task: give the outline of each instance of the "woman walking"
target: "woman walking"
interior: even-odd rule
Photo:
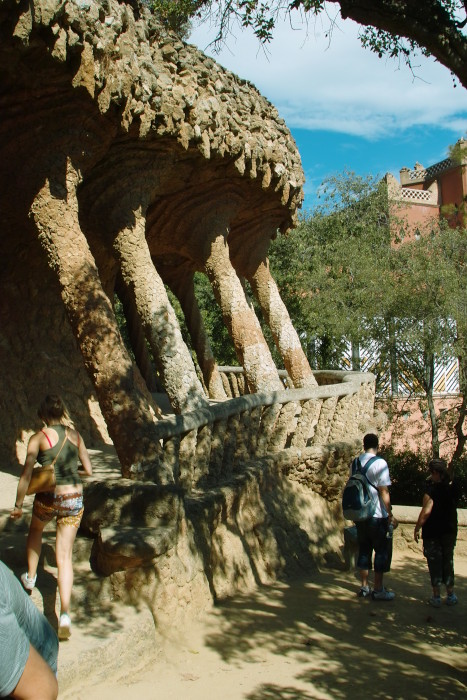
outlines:
[[[59,640],[68,639],[71,633],[71,624],[69,612],[73,578],[72,553],[73,546],[83,513],[83,489],[78,467],[78,459],[85,473],[91,476],[92,468],[88,452],[81,436],[77,430],[67,427],[70,420],[65,405],[59,395],[48,395],[39,407],[38,414],[45,427],[31,437],[28,444],[26,459],[18,485],[15,505],[10,517],[16,519],[22,516],[23,501],[29,486],[34,466],[37,461],[41,466],[54,465],[56,486],[54,490],[36,494],[34,501],[31,522],[27,539],[27,556],[28,570],[20,577],[25,589],[31,591],[35,586],[42,543],[42,536],[45,525],[56,516],[56,558],[58,574],[58,585],[61,607],[58,632]]]
[[[455,484],[451,482],[446,461],[438,458],[430,461],[428,466],[431,477],[427,484],[423,498],[423,504],[414,531],[414,539],[418,543],[420,528],[422,531],[423,549],[427,562],[430,575],[433,594],[429,600],[430,606],[441,607],[441,585],[445,584],[447,593],[446,604],[451,606],[456,604],[458,600],[454,590],[454,552],[457,536],[457,506],[459,494]]]

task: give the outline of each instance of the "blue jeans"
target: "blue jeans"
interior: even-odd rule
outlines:
[[[371,519],[356,523],[357,531],[357,538],[359,546],[359,552],[357,562],[357,568],[361,570],[372,570],[372,565],[373,553],[374,551],[374,572],[387,573],[390,569],[392,557],[392,539],[387,539],[388,525],[388,518],[369,518]]]

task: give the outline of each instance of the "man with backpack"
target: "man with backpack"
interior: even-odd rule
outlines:
[[[355,520],[359,548],[357,567],[360,571],[361,585],[358,596],[364,598],[370,597],[376,601],[392,601],[395,597],[394,592],[386,590],[383,585],[383,575],[390,570],[392,555],[392,530],[398,524],[392,514],[389,491],[391,482],[387,462],[376,454],[379,443],[377,435],[370,433],[364,436],[363,444],[364,452],[352,462],[350,470],[350,479],[344,490],[343,501],[344,517]],[[373,551],[374,553],[374,588],[372,592],[369,584],[369,572],[372,567]]]

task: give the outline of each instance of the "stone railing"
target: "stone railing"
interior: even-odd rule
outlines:
[[[102,587],[102,593],[131,603],[145,601],[150,605],[155,620],[164,627],[191,609],[197,611],[237,592],[249,590],[258,583],[270,583],[280,576],[311,570],[328,552],[339,557],[342,539],[342,520],[338,502],[357,441],[374,420],[374,375],[360,372],[316,372],[318,387],[241,395],[183,415],[170,416],[157,423],[159,452],[153,472],[135,470],[134,480],[114,478],[87,483],[82,530],[93,539],[90,561]],[[237,394],[244,390],[243,369],[226,367],[220,369]]]
[[[246,394],[242,368],[222,367],[221,372],[234,398],[214,403],[207,408],[176,416],[171,416],[158,422],[156,429],[160,447],[155,471],[140,472],[137,464],[133,470],[134,477],[168,483],[173,481],[189,491],[198,485],[219,483],[227,476],[243,469],[244,465],[252,459],[281,451],[287,447],[302,449],[356,437],[364,426],[373,418],[375,379],[371,373],[332,371],[319,371],[315,373],[318,387],[257,394]],[[284,383],[288,376],[283,372]]]
[[[218,367],[226,394],[228,398],[236,398],[250,393],[245,380],[244,371],[242,367],[234,366],[220,366]],[[278,373],[284,385],[284,389],[292,389],[293,387],[290,382],[288,374],[285,370],[279,370]]]

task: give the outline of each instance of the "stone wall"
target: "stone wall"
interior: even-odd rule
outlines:
[[[0,457],[12,464],[24,454],[24,436],[39,426],[34,413],[46,392],[62,392],[76,422],[91,445],[111,435],[114,442],[124,427],[115,417],[112,394],[131,429],[126,437],[144,428],[150,433],[154,409],[137,367],[124,348],[110,313],[119,265],[115,252],[115,236],[140,221],[153,260],[164,279],[185,278],[188,271],[200,268],[199,254],[206,247],[206,235],[220,215],[235,249],[247,257],[255,247],[292,225],[302,198],[303,173],[296,145],[276,109],[253,87],[162,28],[149,13],[113,0],[0,0],[0,186],[2,274],[0,281],[0,360],[2,383]],[[146,270],[134,272],[144,279]]]
[[[0,0],[0,187],[2,274],[0,281],[0,370],[2,379],[0,456],[13,468],[15,441],[20,459],[27,431],[39,427],[34,412],[45,393],[61,392],[88,444],[112,439],[126,479],[108,479],[88,485],[83,529],[93,538],[92,564],[120,597],[147,601],[156,615],[177,615],[184,606],[198,608],[237,591],[312,567],[323,555],[339,552],[338,494],[353,443],[373,419],[374,377],[350,373],[323,373],[318,387],[268,269],[267,250],[271,237],[293,225],[302,199],[303,172],[295,142],[276,110],[255,88],[166,31],[146,12],[112,0]],[[195,270],[207,274],[234,344],[245,379],[236,382],[238,398],[210,406],[164,287],[191,280]],[[124,284],[136,318],[153,354],[176,416],[163,420],[134,359],[123,343],[113,308],[115,289]],[[241,276],[249,276],[295,388],[286,392],[243,287]],[[186,300],[190,287],[178,291]]]
[[[341,496],[351,459],[361,450],[361,432],[350,433],[345,427],[359,425],[359,431],[376,430],[371,411],[375,378],[350,372],[347,383],[332,384],[331,379],[346,378],[346,373],[326,372],[322,377],[324,386],[306,390],[289,390],[272,395],[247,395],[219,404],[209,412],[198,412],[160,422],[159,426],[167,455],[177,460],[177,433],[184,443],[191,433],[192,488],[184,488],[118,479],[97,482],[86,486],[84,531],[93,538],[92,562],[95,571],[106,577],[114,595],[127,602],[146,601],[159,622],[193,615],[220,599],[287,576],[310,574],[320,561],[332,562],[334,566],[344,566],[342,532]],[[273,403],[305,395],[304,406],[312,402],[322,409],[332,397],[336,421],[334,425],[331,412],[325,410],[323,419],[327,429],[317,430],[309,445],[294,447],[294,435],[285,436],[286,449],[276,448],[277,429],[267,439],[259,438],[258,402]],[[229,368],[222,368],[235,392],[241,387],[240,373]],[[316,442],[323,432],[337,432],[340,425],[342,429],[339,441]],[[212,437],[206,444],[206,429]],[[299,416],[294,429],[299,432]],[[294,400],[284,405],[297,405]]]
[[[162,489],[125,480],[109,481],[89,485],[86,490],[83,530],[95,539],[91,560],[95,571],[106,576],[113,596],[134,604],[149,604],[158,624],[183,620],[211,606],[213,602],[284,577],[310,574],[321,561],[328,561],[342,567],[342,523],[337,502],[337,494],[344,469],[350,455],[349,447],[339,444],[317,450],[308,450],[292,459],[290,450],[256,461],[214,488],[188,496],[178,489]],[[328,488],[314,487],[327,482]],[[295,477],[302,474],[302,483]]]

